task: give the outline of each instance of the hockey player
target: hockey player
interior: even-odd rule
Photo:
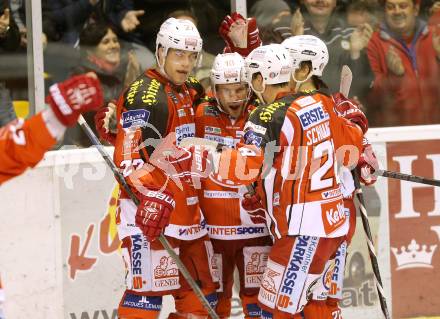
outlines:
[[[207,231],[201,222],[201,214],[196,190],[188,183],[186,178],[171,178],[163,164],[165,159],[161,150],[179,143],[183,138],[195,136],[194,110],[193,105],[195,100],[204,93],[193,91],[193,87],[200,87],[199,83],[189,76],[198,59],[198,55],[202,48],[202,40],[194,24],[189,21],[170,18],[161,25],[156,42],[157,68],[148,70],[132,83],[119,99],[116,107],[117,127],[114,160],[142,201],[138,208],[123,191],[120,196],[117,221],[127,273],[126,278],[127,288],[119,305],[118,314],[121,319],[144,318],[158,318],[161,308],[163,295],[172,294],[175,300],[176,312],[171,314],[169,318],[207,318],[207,313],[185,280],[180,275],[174,262],[167,252],[156,239],[163,230],[167,238],[210,302],[215,308],[217,284],[213,283],[211,261],[213,255],[212,246],[207,235]],[[185,153],[179,160],[185,161]],[[174,152],[172,156],[179,157]]]
[[[264,271],[269,250],[272,243],[266,226],[264,213],[261,209],[250,214],[244,210],[240,203],[247,191],[245,185],[234,189],[223,183],[208,179],[203,182],[199,195],[200,203],[214,250],[221,284],[218,295],[217,314],[222,318],[230,318],[234,268],[238,268],[240,284],[240,296],[245,318],[260,318],[261,310],[257,303],[257,298],[262,275]],[[229,147],[234,148],[242,136],[244,127],[250,112],[254,109],[256,101],[250,97],[251,93],[245,77],[244,60],[238,53],[218,54],[214,61],[211,73],[211,85],[214,95],[198,105],[196,112],[196,135],[220,143]]]
[[[355,230],[356,224],[356,210],[353,197],[355,189],[354,182],[351,172],[345,167],[340,167],[339,174],[339,178],[341,182],[341,190],[344,201],[344,209],[349,219],[349,229],[345,239],[338,249],[333,259],[327,262],[323,277],[327,282],[323,280],[319,283],[317,288],[304,312],[307,313],[309,308],[315,303],[319,303],[322,309],[321,318],[326,319],[342,318],[341,311],[338,306],[338,301],[342,299],[342,288],[345,268],[345,264],[347,249]],[[293,36],[283,41],[282,45],[289,50],[292,60],[297,66],[302,62],[308,61],[312,64],[311,80],[315,82],[318,89],[322,84],[319,80],[325,68],[328,61],[328,57],[325,44],[322,40],[310,35]],[[359,108],[355,102],[347,98],[338,92],[333,94],[332,96],[337,114],[356,122],[363,130],[364,135],[368,127],[368,123],[362,123],[367,120],[357,111]],[[364,136],[363,143],[363,150],[356,168],[359,170],[359,175],[363,184],[370,185],[374,183],[376,179],[372,174],[377,166],[377,161],[371,146]],[[310,88],[305,80],[302,84],[296,81],[296,90],[307,93]],[[327,313],[325,314],[325,308],[327,308]]]
[[[217,160],[219,164],[217,178],[230,183],[245,184],[263,178],[257,189],[271,218],[270,230],[275,240],[271,250],[259,293],[259,301],[263,309],[263,318],[303,318],[301,314],[318,281],[322,279],[325,265],[344,239],[348,229],[348,221],[343,208],[343,201],[336,171],[336,150],[345,145],[356,155],[361,148],[362,130],[357,125],[335,113],[333,99],[314,89],[310,74],[312,67],[310,62],[300,63],[295,70],[295,82],[307,81],[312,92],[291,94],[289,80],[293,69],[288,51],[280,45],[269,45],[254,49],[246,59],[246,69],[250,86],[266,106],[259,107],[251,113],[244,132],[244,144],[238,144],[236,150],[223,149]],[[321,308],[314,304],[305,316],[309,318],[320,318]],[[273,162],[263,161],[272,158]]]
[[[29,167],[34,167],[43,157],[45,152],[49,150],[55,145],[56,141],[61,139],[65,131],[67,126],[75,125],[80,113],[96,109],[102,106],[103,102],[102,91],[99,82],[94,74],[75,76],[61,83],[55,84],[51,86],[46,101],[50,107],[27,120],[19,119],[14,121],[0,129],[0,184],[16,176],[21,174]]]

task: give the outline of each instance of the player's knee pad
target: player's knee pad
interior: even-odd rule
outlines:
[[[120,318],[131,319],[143,318],[150,319],[154,319],[158,318],[162,307],[162,296],[147,296],[141,295],[135,292],[126,291],[123,296],[119,305],[118,310],[118,315]]]
[[[310,236],[297,236],[293,245],[287,265],[282,265],[273,261],[269,257],[266,270],[263,277],[258,297],[258,301],[266,307],[291,314],[300,313],[313,293],[313,290],[320,278],[322,274],[309,274],[309,270],[318,246],[319,238]]]
[[[151,245],[142,234],[134,234],[123,239],[122,255],[126,268],[126,286],[128,290],[132,290],[138,292],[161,292],[172,291],[180,288],[179,271],[177,266],[172,258],[166,250],[162,250],[152,249]],[[179,255],[179,248],[174,248],[175,253]]]

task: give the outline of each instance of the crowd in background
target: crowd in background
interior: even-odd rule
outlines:
[[[431,124],[440,124],[440,0],[247,0],[248,15],[256,18],[263,44],[278,43],[293,35],[312,34],[322,39],[329,47],[330,59],[323,77],[331,93],[339,90],[340,71],[343,65],[348,65],[354,73],[350,96],[357,98],[364,108],[371,126],[385,126]],[[191,19],[197,26],[204,41],[203,50],[195,75],[205,87],[209,87],[209,72],[215,55],[222,52],[224,43],[218,32],[221,21],[230,11],[230,0],[42,0],[44,62],[46,87],[71,75],[88,71],[96,72],[103,86],[106,102],[116,99],[121,91],[143,71],[155,65],[155,46],[156,34],[162,22],[169,17]],[[0,0],[0,126],[15,117],[12,100],[27,100],[26,31],[25,0]],[[66,137],[65,143],[88,146],[87,141],[78,130],[72,130]],[[88,114],[87,121],[93,121],[93,114]]]

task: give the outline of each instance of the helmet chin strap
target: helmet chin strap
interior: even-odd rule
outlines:
[[[311,73],[313,72],[309,72],[308,76],[303,80],[297,80],[295,77],[295,71],[298,69],[294,69],[291,74],[292,78],[295,82],[295,93],[297,93],[299,89],[302,84],[310,79],[313,74]]]
[[[162,46],[163,50],[164,48],[164,53],[163,64],[160,63],[159,54],[159,48],[157,45],[155,55],[158,67],[159,67],[159,70],[162,75],[169,80],[169,78],[164,68],[166,57],[169,49]]]
[[[265,84],[264,79],[262,85],[262,90],[260,91],[256,90],[252,84],[252,82],[249,83],[250,86],[252,90],[256,94],[258,98],[261,102],[262,104],[266,104],[266,103],[262,95],[265,90]]]

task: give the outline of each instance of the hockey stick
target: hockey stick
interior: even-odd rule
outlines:
[[[388,309],[386,299],[384,293],[382,281],[379,268],[376,254],[372,237],[371,232],[369,221],[366,209],[365,202],[357,171],[353,170],[352,172],[356,190],[355,189],[356,196],[359,202],[359,208],[363,226],[367,239],[367,244],[374,275],[375,275],[376,286],[379,298],[382,311],[386,319],[391,319]]]
[[[125,179],[118,169],[109,155],[105,150],[103,146],[82,116],[79,116],[78,122],[81,127],[92,143],[97,149],[112,171],[116,179],[130,197],[137,207],[140,202],[127,183]],[[179,257],[174,251],[170,244],[163,234],[160,234],[159,240],[165,249],[174,260],[178,268],[201,302],[212,318],[220,319],[209,303],[200,288],[191,276],[189,272]]]
[[[371,263],[375,277],[376,285],[381,307],[383,313],[386,319],[390,319],[390,317],[386,300],[383,289],[383,286],[373,241],[368,217],[366,209],[365,202],[361,187],[357,170],[356,169],[352,171],[355,187],[355,192],[358,199],[359,205],[359,209],[361,213],[361,217],[363,226],[367,239],[367,244]],[[344,65],[341,70],[340,91],[344,96],[348,98],[349,93],[352,80],[352,73],[350,69],[347,65]]]
[[[435,186],[440,187],[440,180],[437,180],[414,175],[406,174],[398,172],[377,169],[374,173],[374,175],[390,178],[402,180],[417,183]]]
[[[348,98],[348,95],[350,90],[352,79],[352,72],[348,66],[347,65],[343,65],[341,72],[340,85],[340,91],[344,96]]]

